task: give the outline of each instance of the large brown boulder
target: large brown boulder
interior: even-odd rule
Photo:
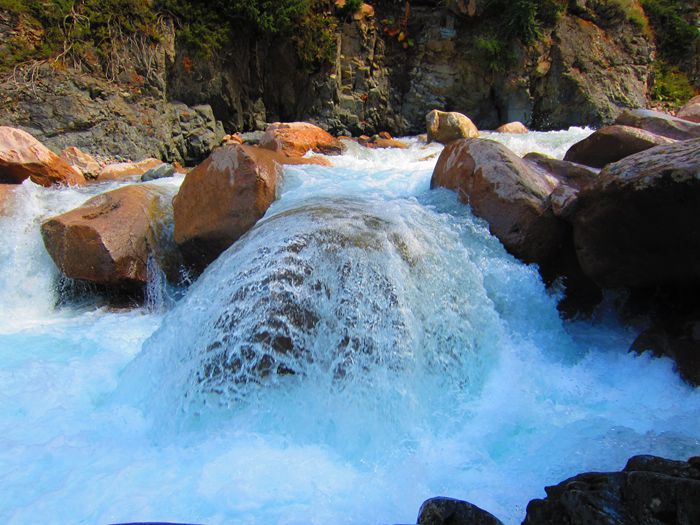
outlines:
[[[277,122],[267,126],[265,133],[260,142],[261,147],[293,157],[302,157],[309,151],[322,154],[333,155],[342,153],[342,145],[340,141],[318,126],[303,122],[281,123]]]
[[[466,116],[457,112],[444,112],[437,110],[432,110],[426,116],[426,122],[428,141],[430,142],[434,141],[446,144],[454,140],[465,138],[475,138],[479,136],[479,131],[472,121]]]
[[[697,205],[700,200],[700,138],[656,147],[609,165],[602,171],[594,184],[579,194],[574,222],[574,232],[577,255],[584,272],[603,287],[691,286],[700,284],[700,216]]]
[[[60,156],[64,160],[77,171],[81,173],[86,179],[92,179],[96,178],[101,169],[100,164],[90,155],[73,146],[63,150]]]
[[[601,168],[610,163],[618,161],[628,156],[651,148],[658,145],[673,143],[675,140],[645,130],[623,125],[612,125],[600,129],[585,139],[573,145],[566,153],[564,160],[597,168]]]
[[[28,178],[37,184],[47,187],[58,184],[78,185],[84,183],[84,177],[62,159],[43,145],[28,133],[18,129],[0,125],[0,183],[20,183]]]
[[[560,182],[556,178],[530,165],[504,146],[494,141],[481,139],[462,139],[448,144],[440,155],[431,180],[431,188],[444,187],[455,190],[462,202],[470,204],[475,215],[484,218],[489,224],[491,231],[513,255],[528,263],[547,264],[556,254],[566,237],[566,225],[554,215],[549,202],[550,195]]]
[[[641,129],[666,137],[677,140],[686,140],[696,138],[700,138],[700,124],[672,116],[668,114],[656,111],[639,109],[633,110],[626,110],[616,119],[615,124],[623,125]]]
[[[281,171],[279,156],[265,149],[242,145],[232,144],[215,149],[208,159],[188,173],[174,201],[175,241],[180,246],[187,263],[199,270],[203,269],[246,232],[262,217],[275,198],[278,176]]]
[[[80,207],[50,219],[42,224],[41,230],[45,246],[57,266],[68,277],[106,285],[142,286],[148,281],[148,259],[152,256],[165,271],[175,274],[178,257],[172,242],[168,242],[167,227],[172,212],[171,203],[172,194],[162,187],[144,184],[126,186],[91,198]]]
[[[691,122],[700,123],[700,95],[693,98],[680,109],[677,114],[677,117]]]

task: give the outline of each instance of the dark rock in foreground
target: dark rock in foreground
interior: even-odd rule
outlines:
[[[547,498],[533,500],[528,504],[526,517],[522,525],[697,525],[700,521],[700,457],[692,458],[687,462],[669,460],[652,456],[637,456],[630,459],[622,472],[604,473],[586,473],[575,476],[555,486],[546,487]]]
[[[417,521],[418,525],[502,525],[502,522],[488,512],[468,502],[450,498],[440,497],[436,497],[428,500],[423,503],[420,509]]]

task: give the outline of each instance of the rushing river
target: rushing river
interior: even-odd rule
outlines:
[[[700,454],[700,391],[681,383],[670,361],[626,353],[635,334],[602,309],[592,320],[563,322],[556,313],[557,292],[545,290],[536,270],[513,259],[449,190],[429,191],[429,182],[440,146],[413,143],[409,150],[369,150],[354,146],[330,167],[287,166],[279,198],[258,225],[220,257],[187,291],[165,288],[157,276],[149,290],[149,307],[125,312],[96,306],[90,299],[60,304],[61,280],[40,239],[41,220],[74,207],[108,186],[46,191],[27,182],[17,191],[9,217],[0,217],[0,477],[0,524],[99,524],[154,520],[212,524],[375,524],[414,523],[421,501],[438,494],[465,499],[491,511],[509,525],[521,522],[528,500],[545,495],[543,488],[582,471],[620,469],[630,455],[650,453],[681,459]],[[541,151],[558,157],[591,131],[575,128],[568,131],[497,137],[518,152]],[[181,178],[158,182],[178,186]]]

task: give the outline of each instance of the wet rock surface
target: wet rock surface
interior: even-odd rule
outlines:
[[[468,502],[450,498],[439,497],[437,498],[432,498],[424,502],[420,509],[417,521],[417,525],[502,525],[502,522],[488,512]]]
[[[67,277],[104,285],[114,285],[137,288],[145,286],[149,276],[149,258],[176,279],[179,267],[179,255],[169,233],[168,225],[172,220],[171,191],[151,185],[130,185],[93,197],[80,207],[50,219],[42,224],[41,233],[47,250],[58,267]]]
[[[474,213],[488,221],[491,232],[500,239],[509,251],[527,263],[535,262],[545,265],[555,257],[566,237],[566,225],[553,214],[549,200],[550,195],[559,184],[558,180],[545,172],[536,170],[504,146],[493,141],[481,139],[461,139],[447,145],[438,159],[431,182],[431,188],[444,187],[455,190],[462,202],[470,205]]]
[[[692,458],[687,462],[669,460],[652,456],[637,456],[630,459],[622,472],[581,474],[554,486],[546,487],[547,499],[530,501],[523,525],[607,525],[611,524],[628,525],[692,525],[700,522],[700,458]]]

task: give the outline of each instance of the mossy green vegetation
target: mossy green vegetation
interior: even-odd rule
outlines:
[[[700,50],[700,29],[697,25],[700,11],[700,0],[675,1],[671,0],[641,0],[656,38],[657,48],[657,59],[654,69],[654,79],[651,91],[652,100],[678,107],[698,92],[687,75],[687,65],[692,64]]]
[[[335,42],[333,35],[337,19],[333,16],[329,0],[36,0],[0,0],[0,9],[22,18],[27,23],[35,25],[43,31],[41,45],[24,52],[29,47],[19,42],[13,46],[11,56],[0,57],[0,70],[6,70],[23,61],[72,57],[74,62],[99,61],[104,66],[118,37],[137,35],[156,44],[161,37],[158,22],[167,17],[175,22],[179,40],[196,54],[208,57],[223,50],[236,34],[250,34],[255,37],[286,38],[296,47],[300,59],[306,67],[315,67],[333,59]]]

